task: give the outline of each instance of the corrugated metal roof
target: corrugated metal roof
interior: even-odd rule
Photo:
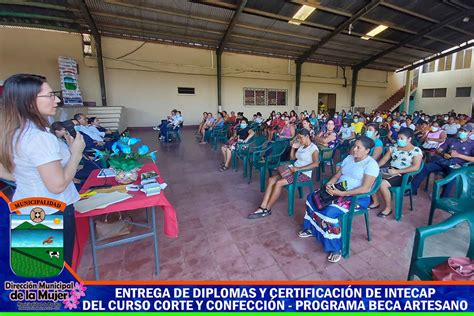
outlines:
[[[408,64],[474,38],[474,12],[467,9],[474,4],[471,0],[385,0],[364,16],[352,22],[350,33],[348,24],[337,34],[333,31],[344,23],[354,14],[372,2],[365,0],[320,0],[320,6],[300,26],[287,23],[301,6],[299,0],[248,0],[233,29],[224,48],[228,51],[296,59],[309,55],[307,62],[315,61],[354,66],[370,59],[368,67],[389,70]],[[195,0],[191,1],[181,0],[156,1],[152,0],[86,0],[86,4],[100,32],[109,36],[155,41],[197,47],[218,47],[240,2],[236,0]],[[0,23],[11,25],[37,26],[55,29],[79,31],[89,28],[78,1],[39,0],[10,4],[0,4]],[[376,60],[370,57],[379,55],[399,43],[412,38],[425,29],[436,27],[439,22],[454,14],[459,14],[458,18],[451,25],[440,28],[423,37],[419,37],[388,53],[383,54]],[[390,28],[368,41],[359,38],[379,24],[385,24]],[[464,12],[472,18],[469,22],[462,22]]]

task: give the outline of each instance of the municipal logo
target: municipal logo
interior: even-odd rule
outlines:
[[[63,237],[64,219],[63,217],[64,203],[48,199],[35,199],[37,198],[17,201],[10,203],[10,210],[14,212],[10,216],[10,262],[12,270],[18,276],[39,278],[56,276],[62,271],[64,260]]]

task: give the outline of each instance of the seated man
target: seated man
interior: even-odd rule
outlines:
[[[162,120],[161,124],[156,128],[154,128],[154,130],[158,130],[159,128],[160,134],[160,139],[165,139],[168,131],[168,128],[172,126],[169,126],[176,120],[177,112],[177,110],[175,109],[171,111],[171,116],[169,116],[168,115],[167,120]]]
[[[441,171],[446,174],[450,173],[453,170],[460,168],[465,162],[474,162],[474,142],[468,138],[468,133],[471,132],[471,125],[465,125],[459,129],[458,138],[448,138],[436,151],[439,156],[435,156],[432,161],[426,164],[420,173],[416,175],[412,183],[413,195],[417,195],[417,190],[424,179],[432,172],[436,172]],[[446,185],[441,197],[448,197],[451,190],[455,184],[455,180]]]
[[[101,126],[100,123],[99,119],[96,117],[91,117],[87,120],[91,130],[92,130],[96,129],[98,134],[102,136],[106,141],[114,140],[114,141],[118,140],[119,136],[119,135],[118,131],[112,131],[111,129],[107,129]]]

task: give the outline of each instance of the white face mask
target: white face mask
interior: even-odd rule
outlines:
[[[439,127],[433,127],[435,126],[431,127],[431,131],[436,132],[439,130]]]

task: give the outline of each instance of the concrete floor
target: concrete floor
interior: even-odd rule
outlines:
[[[353,222],[350,257],[335,264],[328,262],[320,244],[313,238],[301,239],[297,237],[305,210],[305,199],[297,199],[295,203],[295,217],[287,216],[287,198],[285,190],[280,200],[273,208],[273,214],[266,218],[255,220],[245,219],[248,213],[255,210],[264,195],[259,190],[259,177],[256,171],[250,185],[242,175],[242,167],[237,171],[218,172],[221,154],[212,150],[210,146],[198,144],[191,129],[184,129],[181,143],[164,144],[159,142],[155,132],[151,130],[134,131],[132,135],[140,138],[153,149],[158,149],[158,166],[164,179],[169,185],[165,192],[167,197],[176,208],[180,231],[180,238],[173,239],[164,236],[162,232],[163,216],[158,207],[157,224],[160,230],[159,243],[161,270],[160,275],[154,275],[153,245],[151,240],[147,239],[124,246],[111,248],[99,251],[101,278],[107,280],[406,280],[416,227],[427,225],[429,208],[431,201],[427,193],[421,191],[414,199],[414,212],[409,212],[409,198],[405,199],[403,220],[397,223],[392,216],[386,219],[375,217],[378,210],[370,211],[372,241],[367,242],[363,217],[356,217]],[[429,239],[425,247],[425,253],[431,255],[465,255],[468,245],[468,225],[460,225],[451,233]],[[93,272],[90,246],[86,246],[78,272],[83,279],[93,279]],[[434,219],[435,223],[447,218],[449,214],[439,211]],[[129,212],[139,222],[143,216],[143,211]]]

